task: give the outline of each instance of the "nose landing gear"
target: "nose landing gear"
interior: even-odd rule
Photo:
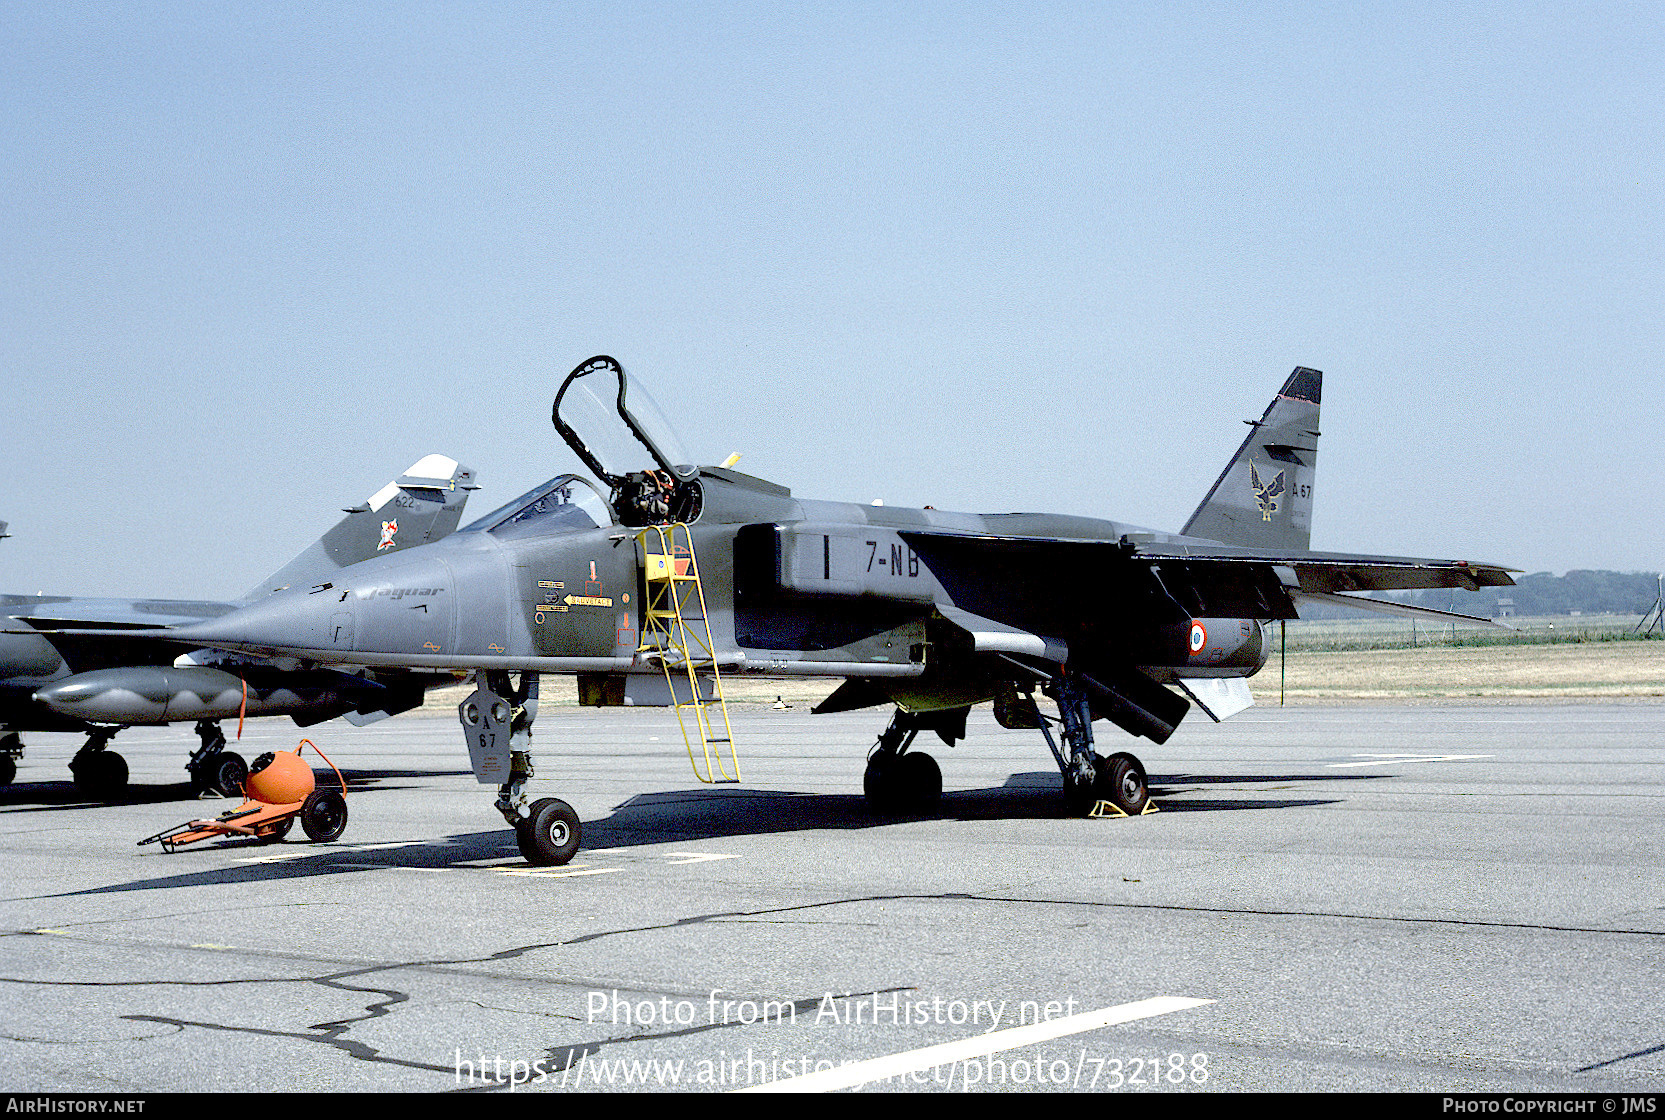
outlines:
[[[483,684],[459,705],[459,717],[467,740],[476,777],[483,784],[500,781],[495,807],[515,830],[518,848],[529,863],[540,866],[564,866],[577,852],[581,838],[581,821],[568,803],[555,798],[543,798],[528,804],[524,786],[535,774],[530,751],[532,725],[536,715],[538,695],[538,673],[523,672],[519,688],[514,688],[508,671],[485,672]]]

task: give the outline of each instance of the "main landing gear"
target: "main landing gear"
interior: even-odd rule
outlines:
[[[1046,718],[1035,709],[1034,718],[1063,774],[1065,807],[1071,816],[1101,816],[1104,802],[1123,815],[1136,816],[1145,812],[1149,799],[1145,768],[1133,754],[1121,752],[1106,758],[1094,752],[1091,703],[1086,691],[1068,675],[1060,674],[1042,687],[1058,704],[1063,751],[1054,739]],[[1035,706],[1031,696],[1028,705]]]
[[[1041,683],[1043,692],[1058,702],[1058,718],[1042,716],[1031,694],[1008,691],[996,703],[997,718],[1008,728],[1031,727],[1041,730],[1063,776],[1065,807],[1071,816],[1142,815],[1150,804],[1145,769],[1134,755],[1122,751],[1105,758],[1094,751],[1091,701],[1081,681],[1062,673]],[[957,730],[949,726],[944,713],[910,713],[898,708],[869,756],[863,786],[868,807],[878,814],[929,812],[940,802],[942,786],[940,769],[931,755],[908,751],[920,729],[935,729],[949,742],[963,734],[963,724]],[[1053,736],[1053,724],[1060,728],[1059,738]]]
[[[226,749],[227,741],[216,720],[200,720],[194,728],[201,741],[201,746],[193,752],[186,766],[194,793],[200,795],[211,791],[226,796],[240,795],[247,780],[249,771],[246,761],[238,753]]]
[[[508,778],[500,785],[495,806],[514,829],[521,854],[529,863],[542,866],[565,865],[577,853],[581,837],[581,821],[569,804],[553,797],[528,802],[524,786],[535,774],[530,752],[531,729],[536,715],[538,695],[538,673],[523,672],[518,690],[505,670],[485,672],[484,683],[459,706],[459,716],[468,739],[477,779],[489,783],[493,776]]]
[[[13,731],[0,736],[0,786],[10,785],[15,779],[17,771],[17,762],[23,755],[24,745],[19,735]]]
[[[122,728],[111,726],[93,726],[85,742],[69,763],[72,778],[78,789],[89,798],[108,799],[121,795],[129,781],[129,767],[122,755],[109,749],[109,743]],[[190,775],[193,791],[198,794],[211,791],[226,796],[239,795],[248,776],[248,765],[239,754],[225,749],[227,741],[216,720],[200,720],[195,729],[203,744],[192,755],[186,767]],[[0,786],[9,785],[15,779],[17,760],[23,756],[24,746],[18,733],[10,732],[0,736]]]
[[[916,736],[929,723],[925,717],[898,708],[869,755],[863,782],[864,794],[868,805],[874,812],[882,814],[924,813],[935,809],[941,799],[942,783],[940,768],[932,755],[908,751]]]
[[[91,731],[86,741],[69,763],[71,774],[76,786],[84,795],[99,799],[107,799],[120,795],[127,785],[129,773],[128,765],[120,754],[107,749],[109,742],[121,728],[96,726]]]

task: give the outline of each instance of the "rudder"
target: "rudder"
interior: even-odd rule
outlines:
[[[260,598],[286,587],[328,579],[335,570],[373,557],[437,540],[449,535],[459,524],[469,493],[476,488],[473,470],[444,455],[427,455],[363,503],[345,510],[348,515],[294,559],[243,598]]]
[[[1182,534],[1239,546],[1296,551],[1309,551],[1322,378],[1319,370],[1297,366],[1259,421],[1250,422],[1253,429],[1182,530]]]

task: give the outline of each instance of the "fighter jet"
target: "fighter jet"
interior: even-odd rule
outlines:
[[[129,770],[123,757],[107,747],[123,726],[194,721],[201,742],[186,765],[194,788],[235,794],[247,776],[247,763],[226,745],[221,719],[290,714],[302,727],[343,714],[352,721],[367,722],[420,704],[426,686],[454,683],[452,675],[396,670],[357,674],[288,665],[186,645],[130,640],[124,632],[183,626],[226,615],[265,596],[327,580],[344,567],[441,539],[455,530],[474,484],[474,471],[445,456],[429,454],[358,506],[306,550],[236,602],[79,598],[33,595],[0,595],[0,786],[14,780],[24,731],[79,731],[89,735],[69,766],[76,782],[88,795],[109,797],[125,787]]]
[[[553,425],[595,477],[562,474],[428,548],[351,565],[324,581],[295,586],[218,617],[164,632],[166,640],[338,671],[473,671],[479,687],[458,709],[478,781],[499,787],[497,805],[530,863],[563,864],[579,849],[581,822],[565,801],[526,797],[540,673],[575,673],[583,704],[676,704],[698,777],[737,780],[739,765],[720,692],[725,673],[843,678],[817,712],[888,706],[894,709],[867,760],[863,791],[877,812],[922,809],[941,796],[940,766],[912,744],[926,730],[950,745],[964,736],[970,706],[990,701],[1002,726],[1038,728],[1059,768],[1070,813],[1139,815],[1149,803],[1144,767],[1133,754],[1095,751],[1096,720],[1162,744],[1194,705],[1219,721],[1253,702],[1246,681],[1269,660],[1269,620],[1293,618],[1304,601],[1356,602],[1352,593],[1386,589],[1510,585],[1508,569],[1486,564],[1310,551],[1321,378],[1319,371],[1297,367],[1179,534],[1065,514],[975,514],[798,499],[785,487],[720,466],[697,465],[675,442],[663,413],[611,356],[579,364],[555,394]]]

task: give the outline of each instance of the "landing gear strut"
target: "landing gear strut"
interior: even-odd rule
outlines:
[[[569,862],[580,846],[581,821],[570,805],[556,798],[545,798],[528,803],[524,786],[535,774],[530,752],[531,733],[537,710],[539,679],[537,672],[523,672],[519,689],[513,687],[509,672],[492,670],[484,673],[484,683],[459,706],[459,716],[469,743],[477,778],[487,783],[495,776],[504,777],[495,804],[507,823],[515,828],[518,847],[527,862],[542,866],[558,866]]]
[[[1042,687],[1058,704],[1064,752],[1060,750],[1048,726],[1048,720],[1036,713],[1038,725],[1062,772],[1066,810],[1073,816],[1094,816],[1101,802],[1108,802],[1123,814],[1136,817],[1145,811],[1149,798],[1145,772],[1139,760],[1125,751],[1106,758],[1095,753],[1090,699],[1082,686],[1066,674],[1060,674]]]
[[[105,749],[120,727],[93,727],[86,742],[72,759],[69,766],[75,785],[87,796],[102,799],[118,796],[127,786],[129,770],[124,758],[119,753]]]
[[[925,723],[921,718],[898,708],[869,755],[863,783],[864,793],[870,810],[883,814],[931,811],[941,799],[942,783],[940,768],[932,756],[921,752],[909,753],[909,748]]]
[[[199,795],[212,790],[224,796],[233,796],[240,793],[248,776],[247,762],[237,753],[226,749],[227,741],[216,720],[199,720],[194,730],[201,740],[201,746],[193,752],[186,766],[191,778],[192,790]]]

